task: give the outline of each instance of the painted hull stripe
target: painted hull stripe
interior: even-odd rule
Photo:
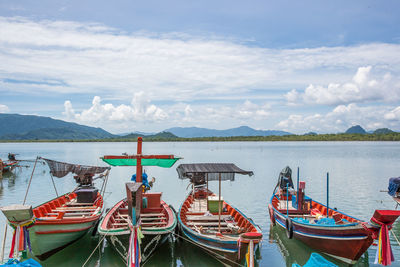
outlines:
[[[307,237],[324,239],[339,240],[362,240],[367,238],[367,236],[352,236],[348,237],[344,236],[332,236],[322,235],[310,234],[306,233],[296,230],[293,229],[293,232],[299,235],[305,236]],[[275,221],[283,228],[286,229],[286,226],[285,226],[278,220]]]
[[[88,227],[77,229],[72,229],[60,230],[44,231],[36,231],[35,233],[40,235],[41,234],[51,234],[68,233],[79,232],[87,230],[91,228],[93,226],[88,226]]]

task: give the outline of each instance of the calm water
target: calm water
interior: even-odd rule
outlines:
[[[294,262],[304,264],[312,251],[300,242],[286,239],[284,231],[270,227],[267,205],[281,169],[288,165],[295,171],[300,166],[300,179],[306,181],[306,193],[315,199],[325,203],[326,199],[326,172],[330,172],[330,206],[335,207],[355,217],[366,220],[372,216],[374,210],[384,208],[391,209],[395,207],[394,203],[388,195],[378,191],[387,189],[388,178],[400,176],[400,143],[384,142],[261,142],[189,143],[143,143],[144,154],[173,154],[184,158],[171,169],[152,167],[146,168],[146,172],[157,179],[152,191],[163,191],[163,199],[177,209],[187,193],[187,181],[178,180],[175,168],[179,163],[218,162],[231,162],[246,170],[253,170],[255,175],[251,177],[240,176],[233,182],[222,182],[222,193],[225,200],[231,203],[249,216],[262,228],[264,239],[261,251],[261,266],[290,266]],[[8,143],[0,145],[0,158],[5,159],[8,152],[17,153],[20,159],[34,159],[39,156],[66,162],[93,165],[105,165],[100,159],[101,155],[111,154],[132,153],[136,151],[136,143]],[[195,247],[181,241],[166,243],[144,266],[221,266],[217,262]],[[99,241],[97,236],[87,235],[79,241],[43,262],[43,266],[81,266],[94,250]],[[14,174],[5,176],[0,183],[0,206],[16,203],[22,203],[32,169],[33,163],[22,163],[32,167],[15,170]],[[36,169],[27,199],[28,204],[37,205],[55,197],[47,165],[38,165]],[[112,169],[105,198],[106,206],[110,207],[125,196],[124,183],[129,180],[135,170],[131,167],[117,167]],[[124,266],[121,260],[115,255],[110,247],[100,247],[94,253],[87,266]],[[76,186],[71,176],[55,180],[59,194],[71,191]],[[376,247],[372,246],[358,262],[356,266],[373,266]],[[400,266],[400,248],[392,236],[392,247],[397,261],[391,266]],[[2,241],[5,222],[4,216],[0,215],[0,237]],[[394,228],[396,235],[400,237],[400,223],[395,223]],[[217,182],[209,186],[215,193],[218,189]],[[10,249],[7,245],[6,256]],[[12,232],[8,232],[8,240]]]

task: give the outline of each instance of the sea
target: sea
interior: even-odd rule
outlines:
[[[172,154],[181,158],[172,168],[146,167],[147,176],[157,178],[151,191],[162,192],[162,198],[177,210],[189,192],[188,181],[179,179],[175,168],[182,163],[233,163],[245,170],[254,171],[253,177],[237,175],[234,181],[222,181],[222,195],[224,199],[247,215],[262,229],[263,240],[259,253],[259,266],[292,266],[293,262],[303,266],[314,251],[299,241],[286,239],[285,232],[271,225],[267,207],[281,170],[287,166],[292,169],[294,182],[298,178],[306,183],[305,194],[322,203],[327,203],[327,173],[329,173],[329,206],[337,209],[362,220],[369,220],[376,209],[393,209],[397,206],[387,192],[389,178],[400,176],[400,142],[143,142],[143,154]],[[26,203],[35,206],[56,197],[48,166],[41,161],[36,164],[35,170],[32,175],[34,163],[37,157],[41,157],[74,164],[108,166],[100,158],[105,155],[136,154],[136,142],[58,142],[40,143],[0,143],[0,158],[5,160],[8,153],[15,153],[17,158],[23,160],[18,168],[11,173],[4,175],[0,182],[0,206],[22,203],[26,194]],[[99,236],[91,232],[73,244],[40,263],[44,266],[125,266],[121,259],[106,242],[100,240]],[[205,253],[201,249],[178,238],[171,238],[142,266],[222,266],[222,264]],[[105,194],[105,204],[108,209],[125,196],[125,184],[135,172],[135,167],[112,167]],[[390,237],[395,260],[392,266],[400,266],[400,247],[396,238],[400,240],[400,222],[396,222]],[[72,175],[61,178],[54,178],[55,186],[58,194],[70,192],[76,185]],[[375,266],[374,261],[377,247],[372,245],[354,266]],[[7,259],[10,248],[12,232],[8,227],[4,254]],[[0,240],[4,239],[5,217],[0,213]],[[210,189],[218,193],[218,182],[210,182]],[[339,266],[347,266],[333,260],[326,256],[330,260]],[[100,188],[103,182],[97,179],[96,184]],[[32,176],[32,182],[27,193],[28,183]]]

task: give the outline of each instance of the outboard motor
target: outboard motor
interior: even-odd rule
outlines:
[[[280,189],[285,190],[288,188],[294,189],[294,187],[292,179],[292,171],[289,166],[287,166],[281,171],[279,175],[277,187],[279,186]]]

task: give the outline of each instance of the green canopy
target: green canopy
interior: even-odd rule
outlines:
[[[161,167],[168,168],[172,167],[180,158],[165,159],[150,159],[142,158],[141,161],[141,165],[144,166],[157,166]],[[135,159],[123,158],[119,159],[113,158],[115,159],[106,159],[102,158],[102,160],[112,166],[136,166],[137,164],[137,160]]]

